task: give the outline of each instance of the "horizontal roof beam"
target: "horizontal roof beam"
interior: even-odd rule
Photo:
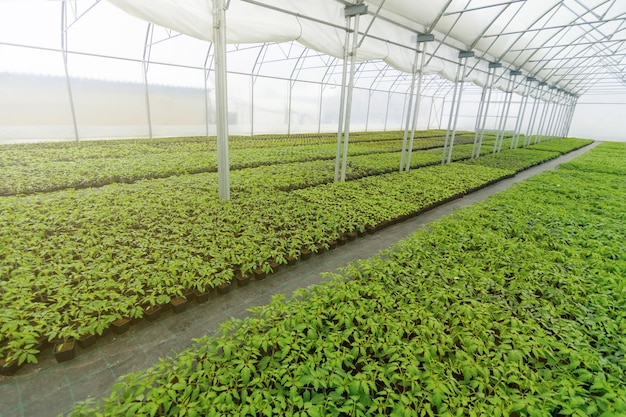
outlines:
[[[444,17],[447,16],[458,14],[463,14],[469,12],[490,8],[502,6],[507,6],[511,4],[520,2],[524,2],[527,0],[510,0],[512,1],[483,6],[472,8],[467,8],[463,10],[459,11],[447,12],[443,14]]]
[[[563,58],[547,57],[539,59],[531,60],[526,61],[532,63],[551,61],[566,61],[580,59],[604,58],[610,58],[618,56],[626,56],[626,53],[616,54],[598,53],[598,54],[582,56],[564,57]]]
[[[626,39],[611,40],[607,39],[606,40],[602,40],[591,42],[580,42],[565,44],[551,45],[545,44],[540,46],[523,48],[515,49],[511,49],[507,52],[524,52],[530,50],[537,50],[554,48],[569,47],[583,46],[588,45],[592,45],[606,43],[615,43],[626,42]]]
[[[626,21],[626,17],[622,17],[620,18],[608,19],[604,20],[587,22],[585,21],[572,23],[564,25],[550,26],[539,28],[531,28],[524,30],[508,32],[501,33],[488,35],[484,35],[483,38],[497,37],[509,35],[524,34],[524,33],[541,31],[562,29],[570,27],[578,26],[593,25],[602,25],[614,21]]]

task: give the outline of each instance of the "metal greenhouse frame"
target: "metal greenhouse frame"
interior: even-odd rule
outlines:
[[[416,1],[390,0],[318,0],[306,2],[279,0],[66,0],[46,4],[39,19],[47,21],[60,18],[60,32],[42,31],[44,38],[31,41],[11,34],[12,27],[7,20],[0,36],[0,55],[7,62],[21,53],[45,56],[54,77],[64,81],[66,98],[56,98],[58,108],[67,108],[68,124],[56,126],[58,139],[86,139],[104,137],[157,137],[176,131],[176,124],[166,117],[174,104],[168,97],[182,94],[189,103],[188,126],[178,134],[217,135],[220,198],[229,199],[228,133],[245,134],[264,133],[274,129],[294,134],[300,130],[337,133],[335,181],[345,181],[350,132],[354,130],[400,130],[404,132],[398,170],[409,171],[415,131],[419,127],[441,126],[447,115],[446,138],[441,163],[450,163],[460,117],[470,119],[461,124],[475,130],[472,158],[481,155],[485,131],[496,132],[496,142],[491,152],[501,152],[505,133],[512,134],[512,148],[568,135],[580,96],[626,93],[626,3],[616,0],[446,0]],[[119,125],[86,104],[83,96],[98,89],[82,80],[102,77],[106,70],[81,63],[102,63],[112,67],[131,68],[133,88],[142,87],[128,97],[137,104],[128,115],[121,110],[116,118],[128,120]],[[89,32],[90,23],[123,19],[117,28],[128,28],[130,35],[143,32],[143,44],[133,41],[133,51],[116,53],[97,46],[98,32]],[[18,130],[9,119],[0,121],[0,140],[7,140]],[[24,15],[36,11],[10,0],[0,3],[0,16],[8,8],[20,9]],[[33,73],[32,68],[5,65],[0,73]],[[16,108],[10,97],[20,93],[12,90],[0,100],[0,105]],[[479,97],[477,107],[462,99],[468,94]],[[42,133],[23,133],[32,141],[41,138]],[[39,121],[38,112],[29,117]]]

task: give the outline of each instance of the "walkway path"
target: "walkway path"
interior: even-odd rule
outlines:
[[[456,209],[483,200],[492,195],[543,171],[553,169],[559,164],[570,160],[596,146],[598,142],[584,148],[522,172],[512,178],[504,180],[416,217],[355,241],[282,270],[266,279],[241,288],[235,288],[228,294],[217,297],[204,304],[193,303],[185,312],[177,314],[168,312],[155,322],[143,321],[131,327],[129,331],[121,335],[110,334],[98,340],[97,344],[85,350],[77,348],[77,358],[58,365],[49,351],[42,353],[39,364],[26,366],[13,377],[0,377],[0,417],[52,417],[70,410],[74,403],[87,398],[106,395],[119,376],[146,368],[157,362],[159,358],[193,345],[191,339],[215,332],[221,323],[232,317],[241,318],[247,316],[247,308],[268,303],[274,294],[292,294],[296,289],[323,282],[322,272],[335,270],[356,259],[369,257],[410,235],[421,226],[452,212]]]

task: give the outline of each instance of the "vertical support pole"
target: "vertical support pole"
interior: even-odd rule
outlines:
[[[472,158],[478,158],[481,152],[485,129],[493,91],[493,84],[494,82],[496,69],[502,67],[502,64],[498,63],[489,63],[489,69],[491,74],[491,78],[489,78],[489,72],[488,75],[486,87],[488,90],[487,100],[485,104],[484,112],[482,122],[480,129],[480,134],[478,144],[474,143]],[[493,69],[493,72],[490,71]]]
[[[325,86],[322,82],[322,84],[320,84],[320,97],[319,104],[318,123],[318,134],[322,133],[321,132],[322,115],[323,99],[323,94],[324,92]]]
[[[416,51],[414,56],[414,60],[412,69],[410,89],[409,90],[410,92],[407,115],[405,123],[405,127],[402,145],[401,156],[400,161],[399,170],[401,173],[404,169],[405,156],[407,148],[407,144],[409,133],[413,105],[413,101],[415,93],[415,88],[416,76],[417,64],[419,53],[420,52]],[[418,44],[418,50],[419,48],[419,42]]]
[[[534,126],[540,98],[541,87],[539,86],[537,96],[534,100],[528,127],[526,136],[524,142],[524,147],[529,145],[532,140],[532,135],[534,130]]]
[[[216,114],[217,136],[218,172],[218,195],[221,200],[230,200],[229,163],[228,138],[228,106],[227,83],[226,37],[225,5],[223,0],[212,0],[213,24],[213,42],[215,46],[215,57],[214,61],[216,78]]]
[[[430,126],[431,120],[434,104],[434,97],[432,97],[431,100],[431,104],[429,108],[429,112],[428,117],[426,129],[429,130],[430,130]]]
[[[463,85],[465,78],[465,68],[468,57],[473,57],[474,53],[470,51],[461,51],[459,54],[459,59],[457,75],[455,81],[455,85],[453,97],[452,110],[450,117],[444,145],[444,152],[442,160],[442,163],[450,163],[452,155],[455,136],[463,89]],[[458,98],[457,95],[457,89],[458,91]]]
[[[442,105],[439,120],[438,126],[438,130],[440,130],[442,129],[443,119],[445,107],[446,100],[445,97],[442,100]]]
[[[287,117],[288,125],[288,130],[287,134],[290,135],[291,133],[291,122],[292,102],[292,92],[295,82],[291,80],[289,80],[289,89]]]
[[[502,144],[504,141],[504,134],[509,117],[509,113],[511,109],[511,103],[513,100],[513,86],[515,82],[515,76],[521,75],[521,71],[516,71],[514,70],[509,72],[509,82],[507,86],[505,99],[506,103],[504,107],[504,111],[502,115],[502,119],[500,122],[500,126],[498,134],[499,136],[496,137],[496,142],[500,139],[498,146],[497,152],[502,152]],[[511,143],[512,145],[512,138]]]
[[[571,101],[571,95],[564,91],[563,94],[563,110],[561,118],[561,122],[557,134],[560,139],[565,138],[565,128],[569,111],[569,105]]]
[[[542,109],[540,120],[537,131],[535,136],[534,145],[540,142],[542,138],[542,134],[544,129],[549,110],[549,106],[551,95],[551,91],[547,99],[543,100],[543,104]],[[545,82],[539,85],[543,86],[548,86]]]
[[[455,81],[449,117],[448,120],[448,124],[444,141],[444,146],[442,158],[442,164],[446,163],[447,160],[448,146],[450,139],[456,105],[458,86],[459,84],[460,74],[465,64],[464,58],[460,58],[457,68],[457,72],[455,77]]]
[[[340,103],[338,127],[336,150],[334,178],[335,182],[339,181],[341,169],[340,167],[341,159],[341,146],[343,138],[344,120],[346,101],[346,85],[348,65],[349,45],[349,32],[347,29],[349,26],[350,18],[346,16],[346,30],[344,44],[344,52],[342,68],[342,72],[341,99]]]
[[[204,92],[205,98],[204,102],[205,108],[205,136],[209,137],[209,129],[208,108],[208,82],[207,78],[209,73],[207,69],[205,67],[204,72]]]
[[[578,97],[573,95],[573,99],[568,119],[566,127],[566,129],[564,137],[568,137],[569,135],[569,130],[570,130],[578,99]]]
[[[390,107],[391,93],[392,92],[388,91],[387,94],[388,95],[387,100],[386,110],[385,114],[384,129],[382,130],[387,131],[388,121],[389,111]]]
[[[368,132],[369,123],[370,109],[371,104],[371,100],[373,93],[371,90],[368,92],[368,96],[367,111],[366,118],[365,131]]]
[[[416,100],[414,112],[413,116],[413,120],[410,139],[409,144],[408,154],[406,164],[405,171],[409,171],[411,164],[411,158],[414,144],[414,140],[421,103],[422,90],[423,78],[423,70],[425,63],[425,42],[418,42],[418,48],[421,49],[421,60],[419,70],[418,83],[416,95]],[[420,39],[418,36],[418,40]]]
[[[208,86],[208,80],[210,73],[210,67],[213,65],[208,65],[210,55],[212,48],[212,44],[210,44],[207,53],[204,64],[204,82],[205,104],[205,131],[207,138],[209,135],[209,107]]]
[[[510,149],[514,149],[518,147],[519,140],[524,119],[528,102],[530,91],[530,79],[527,78],[522,95],[522,99],[518,113],[514,130],[514,134],[513,139],[511,143]]]
[[[144,51],[142,61],[142,71],[144,87],[144,92],[146,107],[146,113],[149,131],[149,136],[152,140],[153,136],[153,133],[151,115],[151,111],[149,94],[148,81],[148,71],[149,67],[152,43],[153,31],[154,27],[152,23],[149,23],[148,25],[144,47]]]
[[[350,125],[354,84],[356,61],[356,55],[358,44],[358,31],[360,14],[356,14],[354,18],[355,22],[352,44],[352,50],[350,54],[350,79],[349,81],[346,108],[343,151],[341,175],[340,181],[345,181],[347,162],[348,147],[350,130]]]
[[[572,97],[569,93],[565,93],[567,94],[565,98],[564,108],[564,112],[560,128],[559,136],[562,138],[566,138],[566,132],[567,122],[569,117],[570,109],[572,101]]]
[[[563,93],[560,89],[557,94],[557,113],[555,118],[555,122],[552,129],[551,134],[555,139],[560,139],[559,133],[562,122],[564,106],[563,103]]]
[[[255,86],[256,76],[253,74],[251,74],[250,91],[250,98],[251,96],[250,105],[250,134],[252,137],[255,133],[255,110],[254,112],[255,106],[254,107],[255,100],[255,93],[254,95],[255,90]]]
[[[61,47],[64,66],[65,76],[71,113],[74,132],[76,142],[79,142],[79,135],[72,89],[70,80],[68,62],[67,43],[68,31],[66,2],[62,2],[61,9],[61,25],[62,23],[61,32]]]
[[[566,117],[564,122],[563,131],[562,136],[563,134],[563,138],[568,138],[569,126],[574,110],[575,106],[575,96],[571,95],[570,96],[567,111]]]
[[[483,91],[481,103],[479,106],[479,111],[477,117],[476,129],[471,158],[478,158],[480,155],[488,113],[490,105],[492,92],[493,90],[491,85],[495,76],[495,68],[489,65],[486,82]]]
[[[541,141],[550,139],[550,134],[552,130],[553,125],[555,121],[554,118],[557,107],[556,99],[555,94],[556,87],[554,86],[549,89],[551,90],[550,99],[549,103],[551,103],[550,115],[548,117],[545,128],[542,134]]]
[[[403,98],[404,104],[402,107],[402,112],[400,122],[400,127],[402,127],[403,123],[404,121],[405,123],[405,115],[407,112],[407,102],[408,94],[406,93],[404,93],[404,97]]]
[[[489,67],[485,84],[483,87],[479,104],[475,125],[475,134],[471,158],[474,158],[476,153],[480,132],[483,113],[485,105],[487,95],[487,91],[491,74],[492,69],[493,68]]]
[[[508,119],[513,92],[512,87],[516,73],[514,75],[512,72],[508,81],[507,86],[505,97],[505,103],[500,123],[496,137],[496,144],[497,148],[494,146],[494,152],[501,152],[502,146],[504,140],[506,125]]]
[[[567,126],[571,109],[571,107],[573,102],[573,98],[571,94],[567,93],[565,108],[562,124],[560,133],[560,137],[562,138],[566,138],[567,136]]]
[[[559,118],[559,122],[556,133],[557,138],[561,139],[564,137],[563,133],[564,131],[565,121],[567,113],[569,97],[569,94],[562,90],[561,93],[561,113]]]

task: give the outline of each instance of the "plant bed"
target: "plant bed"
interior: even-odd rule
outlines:
[[[82,348],[85,349],[95,344],[97,340],[97,338],[95,334],[87,334],[79,337],[77,340],[78,345]]]
[[[171,300],[170,301],[170,305],[175,313],[180,313],[186,310],[188,303],[188,301],[186,297],[182,296],[177,296],[179,297],[175,297]]]
[[[302,249],[300,255],[300,259],[302,260],[306,260],[310,259],[310,258],[312,254],[310,250],[306,249]]]
[[[73,359],[75,357],[76,349],[76,343],[74,339],[68,339],[68,340],[57,342],[54,346],[53,350],[54,356],[57,362],[60,363]]]
[[[119,318],[121,319],[117,319],[111,323],[111,328],[115,334],[121,334],[129,330],[131,323],[131,319],[129,318]]]
[[[0,271],[17,269],[35,272],[26,281],[9,279],[2,298],[9,310],[5,317],[18,317],[26,309],[38,315],[60,310],[66,304],[56,286],[56,273],[51,268],[54,259],[62,260],[58,266],[69,273],[65,284],[72,295],[72,309],[91,312],[95,308],[107,314],[90,314],[83,326],[90,328],[98,324],[98,333],[116,317],[127,316],[138,306],[167,303],[173,291],[191,286],[191,282],[200,282],[208,288],[214,288],[221,282],[233,279],[233,268],[242,265],[264,265],[265,273],[269,272],[267,260],[278,258],[284,264],[287,253],[296,253],[304,247],[318,251],[312,242],[329,242],[338,230],[347,230],[401,216],[434,200],[448,196],[502,175],[504,170],[455,163],[415,170],[405,173],[394,173],[319,186],[325,177],[306,179],[307,187],[289,193],[275,192],[277,186],[288,183],[301,185],[298,171],[308,174],[318,171],[301,169],[301,164],[278,164],[268,159],[271,164],[245,175],[235,174],[233,190],[239,195],[232,204],[222,204],[205,189],[217,185],[217,176],[210,174],[188,175],[161,180],[139,181],[132,185],[119,185],[96,190],[68,191],[46,195],[10,198],[0,202],[0,220],[3,224],[0,239],[15,239],[15,248],[32,247],[32,251],[42,253],[40,259],[25,257],[11,251],[0,253]],[[109,262],[101,257],[93,235],[119,248],[119,257],[129,260],[102,280],[72,280],[79,272],[92,267],[110,269]],[[111,223],[110,201],[116,201],[120,209],[129,213],[128,221]],[[54,245],[67,233],[76,233],[85,247]],[[41,323],[37,333],[50,334],[57,331],[61,320],[53,319]],[[13,357],[31,349],[25,342],[18,346],[5,347],[8,356]],[[353,179],[366,172],[387,172],[385,166],[354,168]],[[60,228],[52,221],[65,213],[72,213],[72,221]],[[178,253],[170,262],[160,262],[156,253],[169,251]],[[99,300],[101,306],[93,307],[93,293],[103,291],[102,300],[115,299],[115,304]],[[203,215],[196,224],[190,224],[181,212],[193,217],[201,206]],[[33,299],[33,294],[45,294],[50,305]],[[251,153],[242,165],[257,163]],[[152,248],[144,248],[140,242],[152,242]],[[389,155],[395,167],[397,155]],[[250,240],[247,231],[258,236]],[[192,232],[194,239],[184,240]],[[35,351],[27,361],[35,360]],[[423,202],[424,194],[432,197]],[[40,154],[49,156],[46,148]],[[48,239],[40,239],[41,231]],[[90,223],[89,232],[83,226]]]
[[[358,260],[337,274],[328,283],[297,292],[291,299],[276,298],[266,307],[256,308],[251,317],[227,323],[221,335],[199,338],[195,346],[145,371],[128,376],[106,399],[77,408],[77,415],[124,415],[131,409],[138,415],[170,407],[174,398],[177,404],[191,404],[189,415],[243,415],[266,406],[265,415],[336,415],[341,408],[355,415],[415,415],[415,410],[426,410],[428,415],[553,415],[626,416],[623,351],[622,346],[625,297],[621,265],[624,200],[618,192],[624,178],[607,175],[568,173],[561,169],[535,177],[478,205],[468,207],[438,221],[369,260]],[[192,390],[199,381],[219,381],[219,385],[209,385],[199,392]],[[230,401],[230,393],[247,392],[236,401]]]
[[[161,314],[163,310],[163,307],[159,305],[153,305],[146,307],[144,310],[144,317],[149,321],[153,321],[157,319]]]

